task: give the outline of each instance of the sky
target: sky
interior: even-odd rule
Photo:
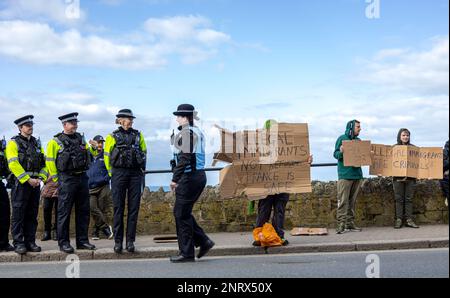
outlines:
[[[394,144],[399,128],[410,128],[413,144],[420,146],[442,147],[449,135],[449,65],[448,0],[323,0],[92,0],[0,0],[0,135],[8,139],[18,132],[13,120],[28,114],[35,114],[35,136],[39,136],[44,144],[62,129],[58,116],[75,111],[80,113],[79,131],[91,138],[98,134],[106,135],[116,128],[114,121],[117,110],[130,107],[137,116],[135,127],[143,132],[149,149],[148,169],[168,169],[171,156],[169,137],[176,125],[173,113],[179,104],[190,103],[196,107],[202,120],[198,125],[207,133],[209,164],[220,143],[214,123],[231,130],[261,128],[266,119],[275,119],[281,122],[308,123],[311,149],[315,163],[336,162],[332,156],[336,139],[344,132],[347,121],[357,119],[363,123],[361,138],[380,144]],[[337,180],[336,168],[312,168],[313,180]],[[147,177],[147,185],[169,185],[171,175],[153,175]],[[218,184],[217,172],[208,175],[208,184]]]

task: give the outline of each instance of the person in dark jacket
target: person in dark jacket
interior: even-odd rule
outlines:
[[[445,198],[445,202],[446,206],[448,206],[449,188],[449,141],[447,141],[444,147],[443,156],[444,159],[443,164],[444,177],[440,182],[443,194]]]
[[[10,220],[11,216],[10,211],[10,201],[5,184],[3,183],[3,179],[6,179],[10,174],[6,157],[5,153],[6,145],[6,140],[0,140],[0,252],[6,251],[7,252],[14,251],[14,247],[9,243],[9,236]]]
[[[44,232],[41,241],[47,241],[52,240],[57,241],[57,221],[58,199],[58,186],[57,182],[53,181],[53,177],[49,177],[43,188],[41,192],[41,198],[43,203],[44,225]],[[52,219],[54,213],[54,223],[52,226]]]
[[[102,232],[108,240],[113,238],[112,226],[107,223],[110,221],[110,215],[112,212],[112,195],[110,187],[110,177],[104,162],[104,155],[103,146],[105,141],[103,137],[97,134],[91,142],[90,151],[92,155],[92,162],[87,173],[89,178],[90,209],[94,224],[92,235],[93,240],[100,240],[100,232]]]
[[[413,205],[412,201],[414,194],[416,179],[408,177],[393,177],[393,185],[395,197],[396,215],[395,223],[394,228],[398,229],[402,228],[403,224],[408,227],[415,228],[419,228],[415,223],[412,218],[413,210]],[[401,128],[398,133],[397,138],[397,145],[404,145],[415,146],[410,143],[410,131],[405,128]]]
[[[195,247],[201,247],[196,258],[200,258],[207,254],[215,244],[205,233],[202,228],[198,225],[192,214],[192,210],[196,201],[199,199],[206,185],[207,180],[205,172],[205,152],[206,140],[202,131],[196,126],[194,126],[194,119],[197,119],[195,108],[189,104],[184,104],[179,106],[177,110],[174,114],[177,118],[179,133],[172,136],[172,143],[174,147],[174,155],[175,159],[171,163],[173,166],[173,175],[171,185],[171,189],[175,191],[176,199],[173,212],[175,218],[179,249],[179,255],[170,257],[170,261],[174,263],[195,262]]]
[[[355,206],[357,197],[363,181],[363,175],[361,167],[348,167],[344,166],[344,156],[343,141],[356,140],[360,140],[358,137],[361,130],[361,126],[360,122],[356,120],[352,120],[347,123],[345,134],[341,136],[337,139],[334,152],[334,156],[338,161],[338,175],[339,179],[337,185],[338,198],[337,219],[337,225],[336,234],[342,234],[349,231],[359,232],[362,229],[355,225]]]

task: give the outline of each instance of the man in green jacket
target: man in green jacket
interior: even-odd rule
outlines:
[[[344,166],[344,151],[342,142],[348,140],[360,140],[358,137],[361,130],[361,123],[355,119],[347,123],[345,134],[339,137],[336,142],[334,156],[338,161],[338,176],[339,178],[337,186],[338,197],[337,220],[337,225],[336,234],[342,234],[349,231],[361,231],[361,229],[355,226],[354,219],[355,221],[355,204],[363,179],[363,175],[361,167],[348,167]]]

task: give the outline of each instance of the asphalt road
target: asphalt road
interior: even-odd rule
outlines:
[[[172,264],[166,259],[157,259],[80,261],[79,271],[72,270],[78,267],[77,263],[10,263],[0,264],[0,278],[66,278],[66,271],[79,273],[80,278],[177,278],[181,277],[192,278],[300,278],[308,277],[317,278],[325,277],[338,278],[366,278],[366,270],[372,275],[378,275],[383,278],[413,278],[432,277],[449,278],[449,248],[443,249],[404,250],[394,251],[360,252],[304,254],[222,257],[212,257],[203,259],[195,263],[179,264]]]

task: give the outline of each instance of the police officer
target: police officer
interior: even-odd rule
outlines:
[[[54,181],[58,181],[58,210],[57,229],[58,243],[60,250],[66,253],[73,253],[74,249],[70,244],[70,217],[74,203],[76,210],[76,248],[80,250],[95,250],[95,246],[89,243],[88,236],[88,231],[90,216],[89,191],[88,186],[88,179],[86,172],[89,166],[90,154],[84,136],[77,132],[78,124],[78,113],[71,113],[57,118],[62,122],[64,131],[58,134],[48,143],[47,152],[47,166],[50,176],[54,177]]]
[[[123,248],[124,228],[123,220],[125,207],[125,200],[128,199],[128,210],[126,240],[126,248],[128,252],[135,253],[135,244],[136,230],[142,190],[146,160],[147,149],[143,134],[137,130],[132,128],[135,117],[130,109],[123,109],[118,112],[116,122],[120,127],[111,134],[107,135],[104,151],[104,157],[105,165],[111,177],[111,183],[114,212],[114,221],[113,219],[115,245],[113,250],[117,253],[122,253]]]
[[[6,144],[6,140],[0,140],[0,252],[7,251],[14,251],[14,247],[9,243],[8,237],[10,225],[10,205],[9,198],[3,179],[9,175],[9,171],[7,161],[5,154]]]
[[[39,140],[33,137],[33,115],[28,115],[13,122],[18,126],[20,133],[9,141],[5,151],[10,171],[14,174],[15,179],[11,194],[12,210],[12,216],[11,231],[15,252],[19,254],[25,254],[27,251],[32,252],[40,252],[42,248],[36,245],[36,232],[38,224],[37,218],[38,214],[40,194],[40,185],[41,181],[46,181],[48,175],[45,165],[45,157]]]
[[[173,176],[171,184],[171,188],[175,191],[176,197],[174,211],[179,249],[179,255],[170,257],[170,261],[174,263],[191,262],[195,261],[195,246],[200,248],[197,258],[203,257],[215,244],[205,233],[197,223],[192,214],[192,210],[195,203],[199,198],[205,187],[207,181],[204,169],[205,165],[205,145],[206,143],[204,135],[200,129],[194,125],[194,119],[198,120],[197,113],[192,105],[188,104],[184,104],[179,106],[177,110],[174,114],[177,118],[179,132],[176,136],[172,136],[172,144],[174,148]]]

